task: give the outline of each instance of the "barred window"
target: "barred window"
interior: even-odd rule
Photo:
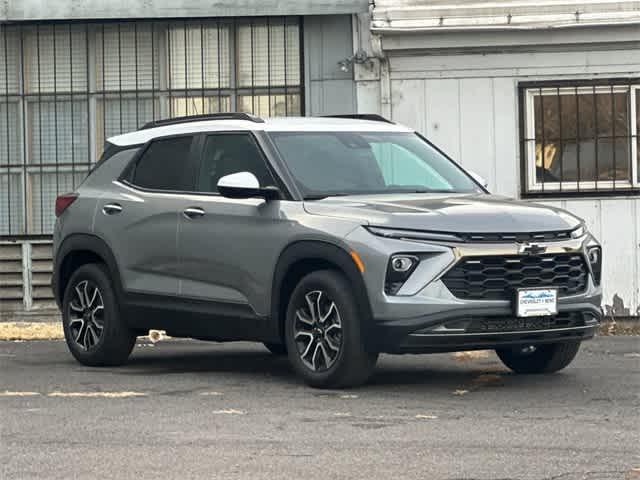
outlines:
[[[303,115],[303,98],[300,17],[262,17],[253,19],[216,18],[196,20],[51,23],[0,25],[0,237],[51,234],[54,222],[53,206],[56,195],[74,190],[100,156],[105,142],[109,137],[133,130],[150,121],[169,117],[231,111],[245,111],[264,116]]]
[[[561,83],[557,84],[547,83],[522,86],[523,119],[522,132],[523,173],[525,178],[523,193],[527,194],[592,193],[611,192],[618,193],[631,192],[636,193],[640,186],[640,154],[638,130],[640,123],[640,81],[625,81]]]

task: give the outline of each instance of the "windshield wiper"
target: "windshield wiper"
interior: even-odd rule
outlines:
[[[303,197],[303,200],[321,200],[330,197],[337,197],[350,195],[352,194],[347,193],[343,193],[337,192],[339,193],[332,193],[314,194],[308,195]]]
[[[432,189],[424,187],[416,186],[389,185],[388,185],[384,191],[381,191],[381,193],[456,193],[456,190],[450,189]]]
[[[402,193],[406,193],[404,192],[411,193],[459,193],[454,190],[448,189],[423,189],[419,190],[407,190],[400,192]]]

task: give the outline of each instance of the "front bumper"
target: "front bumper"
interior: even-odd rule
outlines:
[[[495,308],[451,310],[445,313],[400,320],[384,320],[375,322],[368,331],[368,346],[373,351],[392,353],[432,353],[497,348],[514,345],[534,345],[567,341],[581,341],[593,338],[602,318],[602,309],[591,304],[576,304],[567,309],[560,310],[558,319],[572,318],[563,324],[554,317],[534,325],[523,325],[522,319],[517,319],[509,309]],[[484,326],[484,330],[470,327],[479,323]],[[497,329],[491,329],[491,325],[496,325]]]

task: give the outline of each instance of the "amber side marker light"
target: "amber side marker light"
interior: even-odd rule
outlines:
[[[351,251],[350,254],[354,262],[361,273],[364,273],[365,269],[364,263],[362,261],[359,255],[355,251]]]

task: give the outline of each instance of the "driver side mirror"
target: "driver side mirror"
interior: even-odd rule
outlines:
[[[227,198],[242,199],[258,197],[267,200],[281,199],[279,188],[272,186],[261,188],[258,180],[254,174],[245,171],[232,174],[221,177],[217,183],[217,187],[220,194]]]
[[[485,178],[473,171],[469,170],[467,171],[469,175],[477,182],[484,187],[488,189],[488,182]]]

